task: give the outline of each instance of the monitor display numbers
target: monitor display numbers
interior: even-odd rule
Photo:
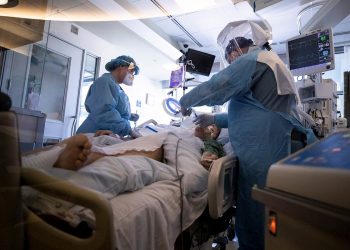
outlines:
[[[319,58],[319,62],[322,63],[327,63],[331,60],[330,55],[331,55],[330,50],[330,42],[329,35],[328,31],[323,31],[325,32],[318,33],[318,42]]]
[[[331,50],[331,46],[329,30],[326,30],[321,32],[316,33],[293,40],[288,42],[289,64],[291,70],[303,68],[316,65],[327,64],[332,61]]]

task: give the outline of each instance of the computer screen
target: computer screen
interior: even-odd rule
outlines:
[[[186,54],[186,63],[187,61],[186,71],[192,73],[208,76],[209,76],[215,59],[215,55],[213,55],[199,51],[193,49],[189,49]]]
[[[287,41],[287,53],[289,64],[290,69],[293,75],[305,75],[322,72],[334,69],[334,56],[333,37],[331,29],[325,29],[327,30],[316,31],[309,34],[299,36],[294,38]]]

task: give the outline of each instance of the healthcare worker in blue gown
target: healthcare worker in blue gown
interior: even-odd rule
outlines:
[[[304,128],[299,120],[299,113],[297,107],[297,101],[298,97],[295,88],[292,75],[275,52],[265,50],[263,45],[268,47],[268,33],[255,23],[247,21],[245,22],[235,22],[228,24],[218,37],[218,44],[223,47],[223,54],[230,65],[205,82],[199,85],[180,99],[181,108],[183,115],[188,115],[191,107],[206,105],[210,106],[223,104],[229,100],[228,113],[214,114],[204,114],[197,117],[196,123],[203,127],[211,124],[215,124],[223,128],[228,128],[231,143],[239,162],[238,192],[236,218],[236,232],[241,250],[250,249],[264,249],[264,206],[252,200],[251,195],[252,185],[265,186],[268,169],[274,163],[290,154],[291,146],[291,134],[293,129],[307,135],[309,144],[316,139],[311,131]],[[244,31],[248,27],[249,31]]]
[[[105,69],[110,72],[104,74],[93,82],[89,90],[85,102],[85,106],[89,114],[87,118],[78,129],[76,133],[94,133],[98,130],[109,130],[118,135],[121,136],[131,135],[133,137],[137,137],[140,135],[134,130],[132,130],[129,121],[137,121],[139,118],[138,114],[131,113],[130,109],[130,105],[128,97],[120,85],[123,84],[130,86],[133,84],[134,76],[138,74],[139,68],[133,58],[124,55],[113,59],[105,65]]]

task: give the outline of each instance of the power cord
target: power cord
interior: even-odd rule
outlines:
[[[179,174],[178,165],[178,152],[179,144],[181,139],[180,137],[177,141],[175,157],[175,165],[177,177],[179,181],[180,195],[180,221],[181,239],[181,245],[182,249],[184,248],[183,235],[182,231],[183,229],[183,194],[182,183],[182,179],[184,175],[183,174],[181,175]]]

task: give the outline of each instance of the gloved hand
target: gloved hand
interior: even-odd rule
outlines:
[[[180,109],[182,115],[185,116],[190,116],[190,115],[192,111],[192,109],[190,108],[188,109],[184,107],[181,107],[181,111]]]
[[[214,119],[214,115],[212,114],[201,114],[197,116],[193,121],[196,125],[198,125],[203,128],[206,127],[215,123]]]
[[[135,139],[143,136],[135,129],[133,129],[132,131],[131,129],[130,136]]]
[[[139,117],[140,116],[136,113],[131,113],[130,118],[129,120],[134,122],[138,121]]]
[[[119,136],[114,134],[112,131],[108,130],[98,130],[97,132],[96,130],[94,137],[96,137],[104,135],[119,137]]]

